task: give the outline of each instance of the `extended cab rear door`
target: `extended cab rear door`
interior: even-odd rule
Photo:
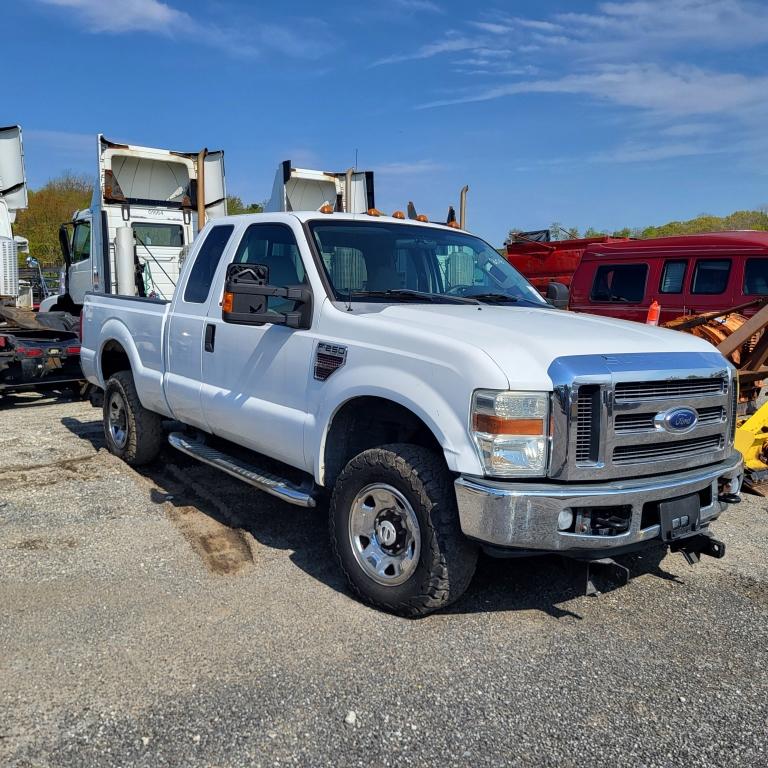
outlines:
[[[229,223],[223,223],[210,227],[199,247],[192,255],[193,261],[185,272],[175,294],[168,323],[167,338],[166,370],[164,388],[168,403],[175,417],[185,423],[211,432],[204,414],[200,398],[202,370],[202,357],[205,344],[205,329],[209,306],[213,299],[212,283],[220,262],[229,250],[235,226]]]

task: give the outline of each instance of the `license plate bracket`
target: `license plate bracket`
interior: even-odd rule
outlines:
[[[662,540],[669,542],[686,536],[698,530],[699,526],[701,500],[699,494],[697,493],[659,502],[659,512]]]

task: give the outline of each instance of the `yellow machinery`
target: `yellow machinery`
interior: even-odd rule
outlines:
[[[745,486],[750,490],[759,495],[764,496],[768,495],[768,402],[766,402],[752,415],[738,422],[735,437],[735,446],[743,455],[746,469]]]

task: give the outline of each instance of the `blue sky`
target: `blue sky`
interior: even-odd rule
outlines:
[[[534,230],[557,220],[568,226],[615,228],[768,205],[768,2],[743,0],[637,0],[606,2],[445,2],[422,0],[248,2],[244,0],[16,0],[3,4],[3,59],[10,66],[10,85],[4,85],[0,124],[20,123],[24,129],[27,172],[33,188],[65,169],[93,173],[96,132],[132,143],[191,151],[203,147],[225,149],[228,189],[250,203],[268,196],[278,162],[290,158],[296,165],[343,171],[359,156],[359,167],[376,171],[378,207],[388,212],[414,199],[419,210],[441,219],[464,183],[470,185],[468,213],[470,228],[499,245],[511,226]]]

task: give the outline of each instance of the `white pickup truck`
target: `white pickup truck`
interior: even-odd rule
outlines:
[[[738,391],[732,367],[706,342],[682,333],[553,309],[489,244],[455,227],[380,215],[335,213],[329,205],[317,212],[288,212],[226,217],[208,223],[185,262],[172,301],[89,293],[83,307],[82,366],[89,381],[104,389],[103,416],[108,449],[133,465],[153,460],[164,441],[161,419],[174,419],[187,427],[167,436],[172,446],[290,503],[310,507],[330,493],[329,526],[334,551],[354,593],[374,605],[407,616],[423,615],[457,600],[471,580],[479,547],[497,555],[554,552],[592,561],[661,542],[695,562],[702,553],[720,557],[725,549],[709,532],[710,523],[739,498],[743,462],[733,447],[733,414]]]

